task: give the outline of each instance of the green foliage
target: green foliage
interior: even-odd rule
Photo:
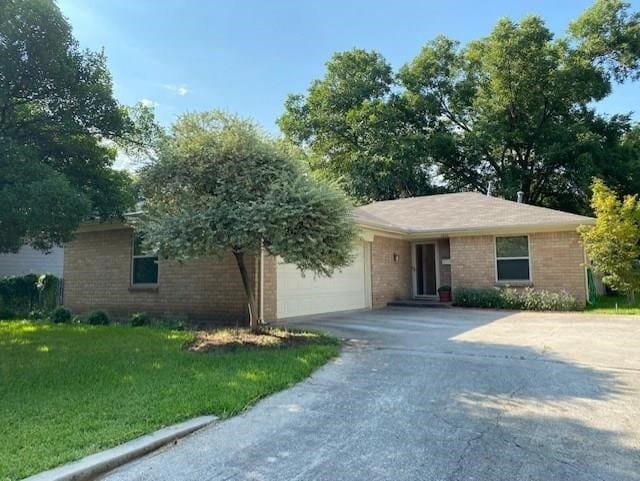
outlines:
[[[453,297],[454,305],[465,307],[471,307],[543,311],[570,311],[579,309],[575,298],[565,292],[557,293],[529,288],[520,289],[508,288],[492,288],[455,288]]]
[[[438,287],[437,291],[439,292],[437,293],[444,292],[451,292],[452,289],[451,286],[447,285],[443,285],[439,287]]]
[[[279,126],[288,138],[298,145],[310,147],[310,163],[313,169],[337,181],[353,197],[362,201],[381,200],[432,193],[438,190],[431,183],[429,155],[424,138],[409,124],[414,113],[410,100],[393,92],[399,87],[391,68],[379,53],[355,49],[350,51],[335,54],[327,64],[327,72],[324,78],[313,82],[306,96],[290,95],[285,104],[285,112],[279,121]]]
[[[575,40],[579,41],[579,51],[588,59],[596,62],[606,68],[616,80],[620,81],[630,76],[640,79],[640,12],[629,13],[629,3],[618,0],[598,0],[575,21],[570,24],[569,31]]]
[[[72,313],[69,309],[62,306],[58,306],[50,312],[49,317],[53,322],[57,324],[62,323],[70,323],[73,317]]]
[[[326,275],[350,262],[351,245],[355,232],[352,222],[350,204],[337,188],[310,176],[301,162],[297,161],[291,148],[267,138],[252,122],[218,112],[183,114],[173,126],[172,135],[162,144],[157,161],[151,163],[141,171],[141,183],[146,201],[146,213],[138,226],[145,234],[145,240],[149,247],[164,257],[180,259],[208,256],[221,256],[233,251],[237,261],[254,318],[252,286],[244,264],[244,255],[259,254],[261,243],[270,255],[279,256],[305,270]]]
[[[135,313],[131,315],[129,320],[132,327],[138,327],[146,325],[148,325],[150,321],[149,316],[145,313],[140,312],[142,313]]]
[[[615,192],[609,188],[600,180],[595,179],[592,187],[593,193],[591,205],[596,215],[596,222],[594,226],[583,226],[580,230],[588,257],[592,261],[594,270],[602,275],[603,282],[617,291],[627,294],[630,300],[634,299],[635,295],[640,289],[640,204],[636,195],[629,195],[619,200]]]
[[[141,327],[134,329],[124,326],[95,327],[84,325],[60,325],[14,321],[0,323],[2,381],[0,385],[0,418],[2,422],[0,433],[0,480],[16,480],[120,444],[163,427],[205,414],[213,414],[223,418],[239,413],[258,400],[305,378],[337,353],[339,348],[332,339],[316,334],[317,343],[287,348],[237,349],[232,352],[193,353],[185,350],[183,346],[193,340],[193,333]]]
[[[11,309],[6,307],[0,306],[0,320],[9,319],[14,319],[17,317],[15,311]]]
[[[48,311],[54,308],[57,304],[58,297],[59,279],[53,275],[47,274],[42,275],[32,274],[28,274],[23,276],[13,276],[0,278],[0,305],[21,315],[26,315],[32,311],[40,310],[44,311]]]
[[[394,74],[382,55],[357,49],[336,54],[327,64],[326,76],[313,82],[305,95],[290,95],[278,124],[288,139],[310,151],[313,168],[343,183],[348,192],[359,200],[387,199],[434,192],[432,177],[449,190],[485,190],[491,180],[498,195],[514,200],[518,191],[524,191],[524,202],[575,211],[587,210],[590,177],[598,175],[632,187],[640,187],[640,156],[636,142],[628,140],[635,129],[626,114],[608,118],[597,114],[592,105],[610,94],[613,80],[636,79],[640,73],[640,14],[629,12],[629,5],[617,0],[599,0],[570,26],[570,34],[556,39],[539,17],[527,16],[518,23],[502,18],[488,36],[463,46],[441,35],[426,45],[414,59]]]
[[[116,145],[139,144],[144,141],[143,130],[148,123],[136,121],[144,116],[129,117],[129,111],[117,103],[113,96],[111,80],[103,53],[82,50],[72,35],[70,26],[53,0],[5,0],[0,5],[0,146],[0,232],[0,252],[14,252],[26,242],[43,251],[69,240],[78,223],[87,216],[108,217],[120,215],[131,206],[130,180],[126,174],[115,172],[111,169],[116,153]]]
[[[99,310],[95,310],[88,313],[85,317],[85,322],[91,325],[108,325],[110,321],[109,317],[105,311]]]

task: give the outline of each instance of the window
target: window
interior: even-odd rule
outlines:
[[[137,285],[154,285],[158,283],[158,256],[153,253],[148,251],[143,248],[143,239],[142,235],[138,233],[134,233],[133,242],[132,277],[132,284]]]
[[[530,281],[530,265],[528,236],[514,236],[512,237],[496,237],[496,261],[497,281],[501,282],[516,281]]]

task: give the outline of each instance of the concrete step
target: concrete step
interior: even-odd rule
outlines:
[[[438,300],[409,299],[408,299],[406,300],[400,300],[388,302],[387,305],[391,307],[424,307],[428,308],[432,307],[439,308],[448,308],[452,307],[452,302],[441,302]]]

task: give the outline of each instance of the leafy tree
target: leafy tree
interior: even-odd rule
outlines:
[[[615,192],[609,188],[600,180],[596,178],[592,187],[593,193],[591,205],[596,215],[596,224],[592,226],[583,226],[580,230],[589,257],[593,263],[595,271],[602,274],[604,283],[619,291],[627,294],[630,303],[635,302],[635,295],[640,289],[640,204],[636,195],[626,195],[622,201],[618,199]]]
[[[435,189],[431,181],[424,137],[413,130],[411,119],[415,114],[405,98],[395,93],[396,81],[391,68],[379,53],[356,49],[335,55],[327,64],[327,73],[325,77],[312,83],[307,96],[292,95],[286,100],[285,112],[278,123],[287,137],[298,145],[310,148],[311,165],[313,169],[338,180],[346,191],[356,199],[365,201],[378,200],[432,193]]]
[[[249,307],[250,323],[253,329],[258,329],[252,281],[248,274],[245,256],[259,254],[262,244],[268,253],[295,264],[302,270],[328,276],[336,269],[350,262],[351,243],[354,236],[350,204],[337,189],[312,178],[294,158],[290,149],[267,138],[252,122],[218,112],[189,113],[180,117],[162,146],[157,159],[141,170],[141,183],[146,201],[146,214],[140,227],[149,246],[165,258],[184,259],[205,256],[221,256],[231,251],[235,257],[242,279]]]
[[[311,150],[319,160],[317,167],[343,177],[349,191],[361,198],[384,198],[429,193],[434,183],[455,190],[484,190],[491,180],[500,196],[515,198],[518,191],[523,191],[526,202],[577,211],[586,208],[590,178],[595,175],[621,177],[620,171],[638,164],[633,151],[620,145],[633,128],[626,116],[607,118],[595,113],[591,105],[609,95],[613,81],[637,78],[640,72],[640,14],[629,12],[629,5],[617,0],[599,0],[571,25],[569,35],[556,39],[538,16],[526,16],[519,24],[505,18],[499,21],[489,36],[462,46],[442,35],[426,45],[416,57],[395,75],[380,54],[358,50],[338,54],[328,63],[325,77],[312,83],[306,96],[289,96],[279,125],[288,139]],[[388,181],[390,187],[378,193],[379,177]]]
[[[42,251],[66,241],[82,219],[88,216],[105,217],[121,215],[130,202],[130,179],[126,174],[116,173],[111,169],[118,145],[142,146],[143,132],[132,118],[148,120],[150,113],[141,107],[132,112],[118,104],[113,96],[111,81],[104,54],[81,50],[71,32],[71,27],[52,0],[5,0],[0,5],[0,146],[0,205],[0,252],[15,251],[26,241]]]

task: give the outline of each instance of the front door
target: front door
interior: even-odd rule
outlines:
[[[437,280],[436,243],[415,244],[415,256],[416,296],[435,296],[437,293]]]

